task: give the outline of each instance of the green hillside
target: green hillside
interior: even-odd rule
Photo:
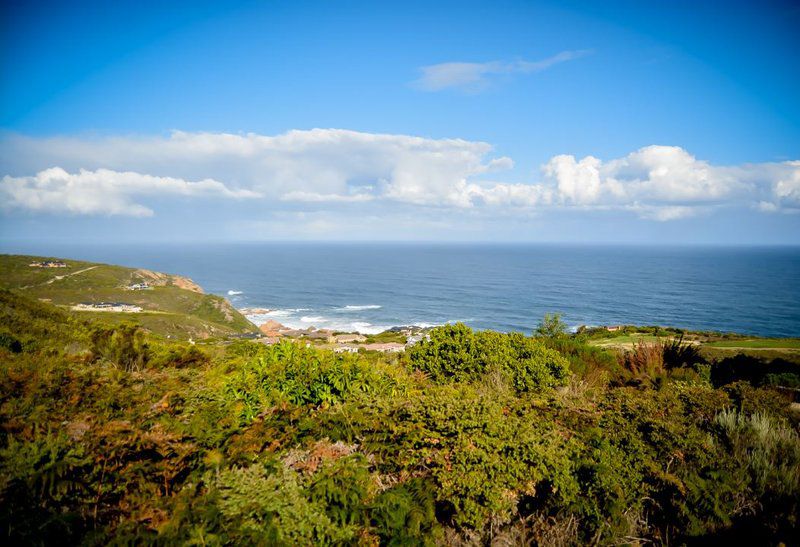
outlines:
[[[141,307],[142,313],[121,313],[90,311],[73,311],[73,313],[103,322],[126,320],[137,324],[157,334],[181,338],[205,338],[252,332],[257,329],[225,299],[219,296],[203,294],[202,289],[189,279],[185,277],[119,266],[64,259],[18,255],[0,255],[0,287],[68,309],[79,303],[120,302]],[[65,263],[66,267],[47,268],[31,266],[32,262],[57,261]],[[129,285],[146,282],[150,288],[145,290],[128,290]]]

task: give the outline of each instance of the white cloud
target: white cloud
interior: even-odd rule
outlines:
[[[152,215],[156,199],[165,196],[210,196],[259,199],[259,209],[265,213],[314,205],[308,209],[355,208],[370,202],[369,211],[387,210],[386,204],[420,212],[422,207],[477,212],[498,218],[513,210],[626,210],[646,219],[665,221],[711,212],[720,207],[738,206],[763,211],[800,211],[800,161],[720,166],[698,158],[676,146],[648,146],[612,160],[558,154],[542,165],[542,179],[526,184],[484,180],[487,175],[511,169],[515,164],[509,157],[492,157],[492,146],[486,142],[367,133],[335,129],[316,129],[275,135],[199,133],[175,132],[168,136],[140,137],[75,137],[35,138],[7,135],[0,142],[0,164],[4,168],[0,198],[6,207],[85,214]]]
[[[713,207],[734,204],[759,203],[758,209],[765,211],[800,205],[800,162],[749,164],[738,166],[715,166],[706,161],[699,160],[680,147],[652,145],[642,148],[623,157],[605,162],[591,156],[578,160],[569,154],[553,157],[542,169],[547,184],[554,188],[559,202],[569,205],[586,206],[622,207],[638,212],[642,217],[657,220],[672,220],[710,211]]]
[[[527,74],[539,72],[558,64],[591,54],[591,50],[577,50],[575,51],[564,51],[545,59],[538,61],[515,61],[511,62],[495,61],[482,63],[466,62],[450,62],[420,67],[421,77],[412,84],[417,88],[426,91],[439,91],[449,88],[457,88],[469,91],[480,91],[488,85],[492,77],[507,74]]]
[[[790,161],[783,164],[790,168],[782,172],[774,183],[772,188],[776,206],[784,205],[787,208],[796,209],[800,208],[800,161]]]
[[[552,204],[553,191],[540,185],[496,183],[485,187],[474,184],[467,186],[466,191],[471,203],[480,203],[495,207],[532,208]]]
[[[488,158],[493,147],[488,143],[455,139],[433,139],[402,135],[377,134],[335,129],[314,129],[307,131],[292,131],[276,136],[173,132],[169,137],[129,138],[122,137],[96,138],[65,137],[40,139],[15,136],[7,137],[0,148],[0,164],[22,176],[57,164],[68,170],[81,168],[127,170],[190,180],[207,177],[224,181],[232,188],[246,188],[274,201],[360,201],[378,197],[421,205],[471,207],[467,181],[479,175],[513,167],[512,159],[506,157]]]
[[[666,205],[658,206],[635,204],[626,208],[636,213],[641,218],[663,222],[686,218],[698,215],[707,212],[704,208],[693,206],[672,206]]]
[[[360,202],[371,201],[374,197],[368,194],[354,194],[350,195],[328,194],[322,194],[314,192],[295,191],[284,194],[280,199],[283,201],[308,202]]]
[[[228,198],[258,197],[257,193],[247,190],[231,190],[217,180],[207,179],[195,182],[169,177],[159,177],[132,172],[120,172],[104,169],[93,171],[81,170],[76,173],[69,173],[58,166],[38,172],[35,176],[18,177],[4,176],[0,185],[0,193],[5,207],[14,207],[45,212],[65,212],[79,214],[102,214],[136,216],[152,216],[153,210],[133,200],[135,196],[149,195],[214,196]]]
[[[552,158],[543,168],[544,175],[556,182],[557,193],[561,201],[577,204],[588,204],[597,201],[601,188],[601,183],[599,169],[601,162],[596,158],[588,156],[577,162],[573,156],[565,155],[560,155]]]

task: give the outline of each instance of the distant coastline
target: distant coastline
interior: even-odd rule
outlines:
[[[377,331],[399,325],[435,325],[460,321],[478,329],[530,333],[544,313],[559,312],[573,331],[581,325],[667,325],[693,330],[736,332],[755,336],[782,337],[800,336],[800,247],[627,246],[432,244],[209,243],[201,244],[52,245],[38,254],[74,258],[167,272],[178,272],[194,280],[208,292],[228,299],[235,308],[268,308],[272,316],[253,320],[274,319],[291,326]]]

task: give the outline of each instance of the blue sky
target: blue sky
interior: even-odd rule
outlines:
[[[800,5],[787,2],[492,2],[151,2],[3,3],[0,39],[0,227],[2,240],[269,239],[363,239],[737,243],[800,243],[800,37]]]

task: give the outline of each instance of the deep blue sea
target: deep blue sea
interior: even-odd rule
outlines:
[[[568,325],[655,324],[707,330],[731,331],[767,336],[800,336],[800,247],[676,247],[464,244],[246,244],[94,245],[2,245],[2,251],[67,257],[146,268],[189,276],[210,292],[228,297],[236,307],[261,307],[272,311],[252,318],[259,322],[271,318],[289,326],[378,332],[394,325],[433,325],[460,320],[476,328],[529,332],[546,312],[561,312]]]

